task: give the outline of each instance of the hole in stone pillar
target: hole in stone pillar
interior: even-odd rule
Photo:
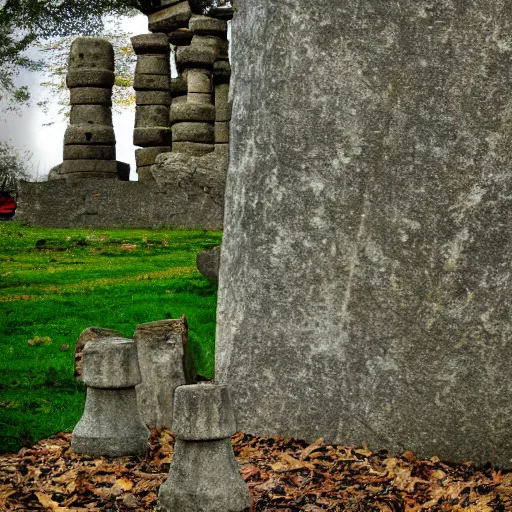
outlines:
[[[79,58],[82,59],[84,58],[84,54],[83,53],[79,53]]]
[[[88,121],[88,124],[93,124],[93,121]]]
[[[90,141],[92,139],[92,135],[94,135],[90,132],[86,132],[85,135],[87,141]]]

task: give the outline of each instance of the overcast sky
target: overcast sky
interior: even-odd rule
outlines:
[[[39,85],[43,78],[42,74],[25,72],[17,80],[17,85],[28,85],[32,96],[31,105],[23,109],[18,113],[2,113],[0,124],[0,140],[10,142],[16,147],[29,150],[33,155],[32,162],[39,175],[46,175],[52,167],[62,162],[63,140],[64,133],[67,125],[67,121],[59,121],[51,126],[43,126],[50,118],[58,119],[56,113],[58,109],[57,102],[50,106],[50,114],[44,114],[40,108],[36,106],[37,102],[43,98],[43,94],[48,92],[48,88],[43,88]],[[120,114],[114,112],[113,120],[117,143],[117,160],[129,163],[131,167],[130,180],[136,180],[134,149],[132,140],[134,121],[134,108],[131,108]],[[147,16],[142,15],[122,20],[122,28],[132,35],[147,33]]]

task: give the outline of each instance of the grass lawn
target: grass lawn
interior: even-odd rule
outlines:
[[[81,415],[85,396],[83,386],[76,386],[73,375],[75,341],[82,330],[92,325],[117,330],[131,338],[137,324],[167,318],[177,318],[186,313],[189,325],[189,349],[199,374],[205,377],[213,377],[216,290],[195,268],[195,255],[199,250],[221,243],[221,233],[204,231],[50,229],[24,227],[14,222],[0,222],[0,452],[14,452],[22,446],[61,431],[71,431]]]

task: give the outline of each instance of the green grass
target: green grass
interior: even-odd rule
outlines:
[[[221,233],[204,231],[47,229],[24,227],[14,222],[0,222],[0,452],[14,452],[22,446],[61,431],[71,431],[81,415],[85,397],[83,387],[76,385],[73,376],[75,343],[82,330],[92,325],[117,330],[130,338],[138,324],[166,318],[177,318],[186,313],[189,325],[189,342],[187,346],[199,374],[208,378],[213,377],[216,289],[195,269],[195,256],[198,251],[221,242]],[[45,342],[32,345],[27,342],[37,337],[50,339]],[[69,345],[68,350],[61,350],[62,345]]]

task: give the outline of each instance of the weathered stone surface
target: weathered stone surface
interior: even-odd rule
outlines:
[[[81,124],[112,125],[112,116],[111,107],[104,105],[72,105],[70,113],[70,124]]]
[[[192,15],[189,22],[189,29],[194,31],[195,34],[206,35],[212,35],[222,37],[227,37],[227,22],[223,20],[219,20],[208,16],[200,15]]]
[[[186,27],[192,14],[190,8],[188,1],[182,1],[182,2],[175,4],[151,14],[148,15],[148,28],[150,32],[171,32],[176,30],[181,27]]]
[[[114,72],[114,53],[113,48],[110,42],[104,39],[91,37],[77,37],[71,44],[68,64],[70,69],[78,70],[85,68],[97,68]]]
[[[67,178],[38,183],[20,182],[18,208],[16,214],[19,221],[31,225],[54,227],[82,227],[103,229],[115,227],[124,228],[159,228],[202,229],[215,230],[222,229],[225,180],[227,161],[218,157],[215,152],[211,160],[191,160],[191,155],[176,153],[171,163],[157,161],[170,154],[158,155],[155,167],[158,173],[158,182],[123,182],[116,178],[108,180],[92,179],[71,180]]]
[[[122,181],[129,181],[130,173],[130,164],[120,161],[116,161],[117,167],[117,171],[118,179]]]
[[[66,76],[66,86],[71,89],[77,87],[91,87],[112,88],[115,79],[114,72],[100,69],[86,69],[84,68],[77,70],[70,69]]]
[[[179,68],[182,69],[185,67],[199,67],[203,66],[212,67],[216,59],[216,54],[215,50],[207,46],[199,46],[201,45],[193,46],[186,46],[178,47],[176,54],[176,60]]]
[[[114,160],[81,159],[80,159],[78,160],[64,160],[61,165],[60,172],[61,175],[65,175],[71,173],[111,173],[117,176],[117,162]]]
[[[178,103],[173,103],[171,106],[170,115],[170,119],[172,123],[183,121],[214,122],[215,118],[215,109],[214,105],[208,104]]]
[[[174,150],[177,143],[173,143],[173,152],[158,155],[153,168],[153,174],[160,186],[172,185],[179,188],[191,200],[196,198],[199,190],[216,204],[224,205],[225,178],[227,169],[227,154],[212,152],[200,156],[184,153],[175,153]]]
[[[187,102],[187,95],[179,95],[181,96],[176,96],[172,98],[172,100],[171,107],[172,105],[172,104],[183,103]]]
[[[211,80],[212,74],[210,70],[202,69],[189,69],[186,73],[186,80],[187,88],[185,92],[196,93],[202,93],[211,94],[212,90],[212,82]]]
[[[172,125],[172,141],[188,141],[193,142],[214,143],[214,129],[213,124],[201,122],[181,122]]]
[[[139,182],[147,183],[151,182],[155,183],[155,180],[151,172],[152,165],[149,165],[145,166],[138,166],[136,170],[137,171],[138,179]]]
[[[187,83],[186,79],[182,76],[181,75],[179,76],[171,79],[171,83],[170,88],[172,97],[173,96],[179,96],[187,93]]]
[[[146,451],[149,432],[142,421],[138,412],[135,389],[132,387],[127,389],[104,389],[88,388],[85,407],[83,415],[73,431],[72,435],[71,446],[76,453],[98,457],[107,455],[112,457],[134,455],[144,455]]]
[[[82,381],[82,376],[83,350],[87,343],[110,337],[122,337],[122,334],[114,330],[92,326],[85,329],[82,332],[79,336],[75,346],[74,373],[75,380]]]
[[[155,161],[156,157],[158,154],[171,151],[171,146],[165,146],[163,147],[151,147],[140,149],[135,149],[135,155],[136,163],[137,167],[148,166],[152,165]]]
[[[111,88],[83,87],[77,87],[69,90],[70,94],[70,105],[78,105],[82,104],[91,105],[91,104],[112,106],[112,92]]]
[[[51,181],[59,179],[63,179],[63,178],[60,174],[60,172],[61,164],[58,165],[51,168],[48,174],[48,181]]]
[[[168,39],[165,33],[155,33],[153,34],[142,34],[132,37],[131,41],[134,51],[137,55],[148,54],[170,54],[170,49]]]
[[[227,40],[222,39],[218,37],[212,36],[194,35],[194,36],[191,42],[191,46],[199,46],[206,47],[210,48],[215,51],[216,57],[218,59],[222,57],[220,56],[226,54],[227,59],[228,44]]]
[[[140,90],[161,91],[169,91],[170,87],[170,77],[167,75],[157,75],[141,74],[137,74],[134,78],[133,88],[138,91]]]
[[[175,411],[173,429],[177,439],[168,478],[160,488],[159,495],[159,504],[162,510],[170,512],[248,512],[250,507],[250,498],[248,489],[241,477],[230,440],[226,433],[236,429],[228,388],[211,384],[200,384],[192,386],[181,386],[175,390]],[[205,437],[209,441],[202,441]]]
[[[133,136],[133,144],[137,146],[147,147],[154,146],[170,146],[172,138],[171,129],[164,127],[149,127],[147,128],[135,128]]]
[[[174,400],[176,413],[172,427],[173,432],[177,438],[189,441],[215,440],[231,437],[236,431],[236,423],[232,408],[230,395],[227,387],[210,384],[196,384],[178,387],[175,391]]]
[[[171,96],[169,91],[136,91],[136,105],[171,105]]]
[[[108,337],[87,343],[83,350],[83,366],[82,379],[88,387],[84,413],[73,431],[71,446],[75,452],[95,456],[111,456],[140,455],[145,453],[149,432],[141,420],[137,406],[135,387],[141,380],[138,364],[135,341],[119,337],[112,337],[108,332]]]
[[[63,160],[70,160],[92,159],[97,160],[115,160],[116,156],[116,150],[115,146],[109,145],[110,146],[78,145],[64,145],[63,150]]]
[[[69,172],[65,174],[60,174],[58,179],[63,179],[69,182],[75,181],[79,181],[81,182],[85,179],[93,179],[104,180],[106,179],[111,180],[115,180],[119,179],[118,174],[111,172],[100,172],[87,170],[85,171],[73,172]]]
[[[174,404],[174,393],[176,388],[185,384],[184,359],[184,345],[187,340],[187,326],[185,319],[164,320],[138,325],[133,336],[137,346],[137,352],[142,381],[136,388],[138,405],[141,416],[146,425],[152,428],[161,427],[172,428]]]
[[[230,123],[228,122],[216,122],[214,126],[215,139],[215,143],[228,143],[229,139]]]
[[[64,144],[79,145],[84,144],[95,145],[93,144],[106,145],[114,145],[116,141],[114,131],[112,126],[92,125],[86,124],[88,125],[71,125],[67,127],[64,137]]]
[[[229,83],[231,75],[231,69],[229,61],[225,60],[219,60],[214,63],[213,72],[213,79],[215,84]]]
[[[196,265],[200,273],[211,283],[217,286],[219,273],[220,257],[221,245],[202,251],[198,252],[196,256]]]
[[[229,439],[206,442],[187,442],[177,438],[168,479],[159,489],[159,503],[162,510],[166,512],[250,512],[250,497],[249,492],[239,472],[239,468],[233,453],[233,448]]]
[[[192,155],[203,155],[212,152],[215,148],[215,144],[208,144],[189,142],[173,142],[172,151],[178,153],[186,153]]]
[[[168,33],[168,39],[169,43],[173,45],[180,46],[189,45],[195,32],[189,30],[188,28],[182,28],[175,31]]]
[[[304,0],[293,2],[239,2],[233,24],[233,83],[235,87],[225,225],[221,262],[216,347],[216,380],[233,388],[238,428],[245,432],[358,444],[365,440],[370,447],[413,451],[418,455],[512,466],[512,391],[504,382],[512,363],[511,278],[509,263],[512,246],[510,211],[512,205],[510,105],[510,68],[512,29],[510,7],[503,2],[429,3],[407,0],[399,2]]]
[[[170,126],[169,117],[169,107],[165,105],[145,105],[145,106],[136,106],[135,125],[136,128],[153,127],[157,126],[160,127],[166,127]]]
[[[82,378],[85,384],[89,387],[109,389],[126,388],[133,387],[141,382],[141,376],[137,360],[137,348],[135,342],[132,340],[120,337],[107,336],[106,338],[97,340],[93,343],[86,344],[83,350],[83,369]]]
[[[135,70],[135,74],[170,75],[170,65],[169,58],[168,54],[156,55],[151,55],[143,54],[138,56]]]
[[[211,104],[212,102],[212,96],[211,94],[199,93],[188,93],[186,97],[186,101],[193,104],[193,103],[204,104]]]
[[[223,83],[215,86],[215,97],[216,119],[217,122],[225,122],[231,120],[231,103],[229,100],[229,83]]]

